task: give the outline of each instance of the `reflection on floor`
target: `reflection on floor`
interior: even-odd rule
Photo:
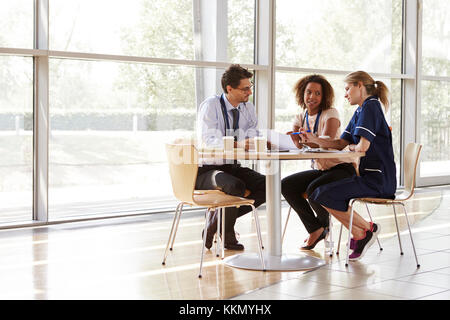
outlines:
[[[374,207],[371,211],[375,220],[381,224],[382,230],[380,238],[384,250],[380,252],[375,244],[361,261],[351,263],[347,269],[344,265],[346,239],[342,244],[342,254],[331,258],[324,254],[323,244],[318,245],[310,254],[324,258],[328,264],[320,269],[304,272],[264,272],[243,270],[224,266],[211,250],[206,252],[203,279],[197,278],[201,248],[201,231],[204,223],[202,214],[187,213],[181,220],[173,252],[169,254],[166,266],[160,265],[171,224],[172,214],[166,214],[63,224],[32,228],[0,230],[0,299],[262,299],[450,299],[450,188],[423,188],[408,204],[408,211],[413,226],[414,238],[421,268],[417,270],[403,215],[400,215],[404,255],[400,257],[392,210],[388,207]],[[295,212],[289,222],[283,249],[285,253],[299,253],[298,249],[307,235]],[[249,214],[238,220],[236,228],[247,251],[256,251],[256,234]],[[263,230],[266,230],[265,211],[260,209]],[[334,231],[336,241],[339,225],[336,221]],[[283,206],[284,219],[288,208]],[[225,255],[231,255],[236,252],[228,251]],[[359,210],[364,216],[366,210]],[[267,235],[264,231],[264,241]]]

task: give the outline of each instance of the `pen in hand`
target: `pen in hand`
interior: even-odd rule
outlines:
[[[290,133],[292,135],[296,135],[300,134],[305,133],[305,132],[294,132]],[[312,131],[308,130],[307,129],[306,133],[308,133]]]

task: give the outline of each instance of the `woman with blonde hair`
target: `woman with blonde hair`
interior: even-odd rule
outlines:
[[[329,231],[329,213],[319,204],[309,198],[316,188],[325,184],[356,175],[355,166],[347,159],[313,159],[312,164],[312,170],[299,172],[284,178],[281,185],[282,193],[285,199],[297,213],[309,234],[301,250],[312,250],[318,242],[326,238]],[[334,92],[329,82],[322,75],[310,75],[300,78],[294,87],[294,91],[298,105],[302,108],[302,112],[296,115],[293,126],[293,131],[288,132],[299,149],[303,147],[303,142],[296,133],[309,130],[316,136],[326,136],[336,139],[340,137],[340,121],[337,109],[333,108]]]
[[[350,213],[349,202],[352,198],[368,197],[395,198],[396,184],[396,169],[393,152],[391,132],[385,118],[381,103],[383,104],[386,112],[389,106],[388,89],[383,82],[374,80],[367,72],[357,71],[345,76],[345,96],[351,105],[358,105],[351,120],[339,139],[332,141],[319,138],[309,133],[302,134],[302,138],[306,141],[315,143],[322,147],[340,149],[349,146],[351,151],[365,152],[365,156],[360,159],[359,170],[360,176],[355,176],[318,187],[310,197],[314,201],[319,203],[345,226],[349,228]],[[351,260],[360,260],[376,239],[380,231],[379,224],[368,222],[354,211],[354,216],[351,233],[353,237],[350,243],[350,247],[353,251],[349,258]]]

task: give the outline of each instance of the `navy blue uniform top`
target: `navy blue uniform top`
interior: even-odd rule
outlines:
[[[342,133],[341,138],[350,142],[350,144],[358,144],[361,136],[365,138],[370,142],[370,146],[365,156],[360,159],[359,170],[360,176],[365,178],[370,186],[380,192],[380,197],[392,197],[395,193],[397,184],[396,179],[396,168],[394,160],[391,131],[385,119],[384,114],[377,96],[370,96],[358,107],[344,132]]]

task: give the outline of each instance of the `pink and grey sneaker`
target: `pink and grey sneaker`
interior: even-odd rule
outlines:
[[[381,229],[379,225],[375,223],[371,222],[370,223],[370,232],[371,230],[376,238],[380,232]],[[354,250],[356,247],[356,240],[352,238],[350,240],[350,249]]]
[[[358,241],[353,238],[351,238],[350,241],[350,249],[354,250],[356,247],[356,241]]]
[[[372,222],[370,222],[370,231],[372,231],[374,235],[375,238],[378,237],[379,232],[380,234],[381,229],[380,225]]]
[[[372,231],[366,229],[366,233],[364,238],[359,240],[355,240],[355,248],[351,255],[349,256],[349,260],[354,261],[360,260],[364,255],[369,247],[373,244],[376,238],[376,237]]]

